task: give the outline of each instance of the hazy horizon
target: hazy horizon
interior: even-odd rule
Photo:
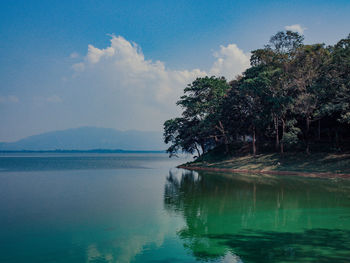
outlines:
[[[163,141],[161,132],[149,131],[135,131],[137,130],[122,131],[108,128],[90,127],[78,127],[80,128],[53,131],[39,134],[27,137],[14,142],[0,142],[0,151],[38,151],[73,150],[84,151],[100,149],[109,150],[142,151],[160,151],[165,150],[166,147]]]
[[[3,140],[2,142],[0,139],[0,143],[10,143],[15,142],[31,137],[44,134],[58,132],[70,130],[76,130],[84,128],[92,128],[105,129],[109,129],[122,132],[146,132],[144,133],[151,132],[157,132],[161,133],[163,131],[159,130],[145,130],[127,129],[117,129],[109,127],[93,126],[79,126],[77,127],[73,127],[64,129],[50,130],[32,134],[29,134],[25,136],[13,140],[5,141]]]

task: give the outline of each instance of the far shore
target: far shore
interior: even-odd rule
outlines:
[[[58,149],[56,150],[0,150],[0,153],[165,153],[165,151],[163,150],[132,150],[112,149],[99,149],[79,150],[64,150]]]

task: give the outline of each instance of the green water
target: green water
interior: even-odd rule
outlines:
[[[182,159],[170,159],[164,154],[9,154],[0,156],[0,262],[199,262],[350,262],[350,180],[337,180],[291,177],[192,172],[174,168]]]

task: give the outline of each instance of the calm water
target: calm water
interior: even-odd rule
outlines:
[[[350,180],[333,180],[287,177],[191,172],[173,168],[184,160],[171,160],[164,154],[15,154],[0,156],[0,262],[178,262],[350,262]]]

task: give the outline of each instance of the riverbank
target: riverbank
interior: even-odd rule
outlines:
[[[309,177],[336,178],[350,178],[350,154],[316,153],[309,155],[302,153],[298,153],[296,154],[286,154],[282,156],[278,154],[261,154],[254,157],[252,155],[240,156],[228,158],[216,159],[211,156],[205,156],[200,160],[184,164],[178,167],[192,170],[200,170],[224,172],[245,173],[280,174],[278,175],[293,175]]]

